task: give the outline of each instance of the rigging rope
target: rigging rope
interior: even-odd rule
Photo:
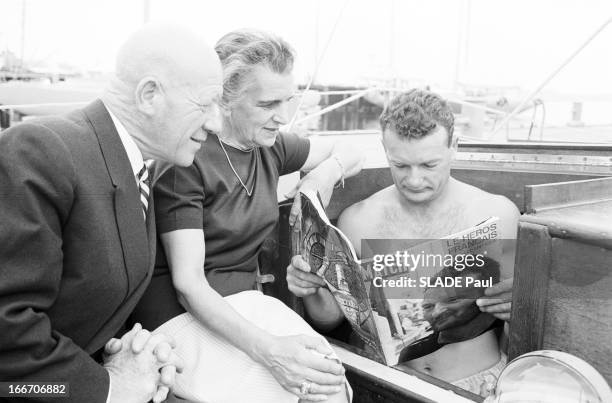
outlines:
[[[317,58],[315,62],[315,67],[313,73],[310,78],[305,89],[303,91],[296,109],[294,114],[287,128],[286,132],[291,132],[296,121],[298,113],[304,101],[306,93],[310,88],[316,76],[317,75],[323,59],[334,36],[338,25],[340,21],[345,10],[349,0],[345,0],[335,21],[329,36],[321,53]],[[300,122],[305,120],[306,119],[301,119]]]

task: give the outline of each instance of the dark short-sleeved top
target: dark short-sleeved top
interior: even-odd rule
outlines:
[[[258,263],[258,256],[266,239],[273,237],[278,217],[277,189],[279,176],[297,171],[304,165],[310,150],[310,141],[293,134],[280,134],[272,147],[257,147],[248,153],[224,144],[226,155],[217,136],[210,135],[195,157],[193,165],[187,168],[175,167],[168,170],[158,181],[154,190],[157,226],[159,234],[181,229],[203,229],[205,238],[205,259],[204,268],[207,280],[212,287],[223,296],[255,288],[256,271]],[[156,262],[156,276],[169,270],[163,248],[159,247]],[[252,195],[248,196],[229,163],[228,156],[238,174],[249,190],[253,189]]]

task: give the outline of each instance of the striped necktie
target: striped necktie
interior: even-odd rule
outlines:
[[[150,179],[148,170],[150,162],[148,161],[144,163],[142,168],[138,174],[137,177],[139,187],[141,206],[142,204],[143,213],[145,221],[148,208],[148,203],[150,192]]]

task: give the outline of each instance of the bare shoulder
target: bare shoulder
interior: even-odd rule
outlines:
[[[520,213],[517,207],[514,203],[504,196],[491,194],[492,204],[491,202],[492,214],[500,218],[500,222],[502,229],[503,238],[508,239],[516,239],[517,236],[518,224]]]
[[[520,213],[516,205],[511,200],[504,196],[487,192],[474,186],[463,183],[461,183],[464,193],[464,200],[468,201],[470,210],[481,217],[478,219],[494,216],[499,217],[502,228],[504,228],[505,237],[515,237],[516,230]]]
[[[379,222],[378,218],[386,205],[389,197],[390,186],[346,208],[340,215],[338,219],[338,227],[351,241],[356,247],[360,240],[366,238],[373,233],[377,222]]]
[[[345,209],[340,215],[338,221],[339,226],[349,224],[355,221],[360,221],[359,218],[366,214],[370,217],[378,215],[382,211],[388,200],[391,187],[387,187],[377,192],[365,199],[353,204]]]
[[[360,218],[365,213],[376,209],[378,204],[372,194],[372,196],[353,204],[346,208],[340,215],[338,219],[338,227],[344,232],[357,229],[362,226],[363,222]]]

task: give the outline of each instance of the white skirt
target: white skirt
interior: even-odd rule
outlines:
[[[168,321],[155,330],[173,337],[177,344],[175,351],[184,361],[184,371],[177,375],[173,391],[175,395],[193,402],[211,403],[234,402],[298,402],[298,397],[282,388],[266,368],[253,360],[246,354],[203,326],[190,313],[184,313]],[[264,295],[257,290],[241,292],[224,298],[242,317],[271,334],[278,336],[285,336],[302,334],[324,338],[315,331],[296,313],[278,299]]]

